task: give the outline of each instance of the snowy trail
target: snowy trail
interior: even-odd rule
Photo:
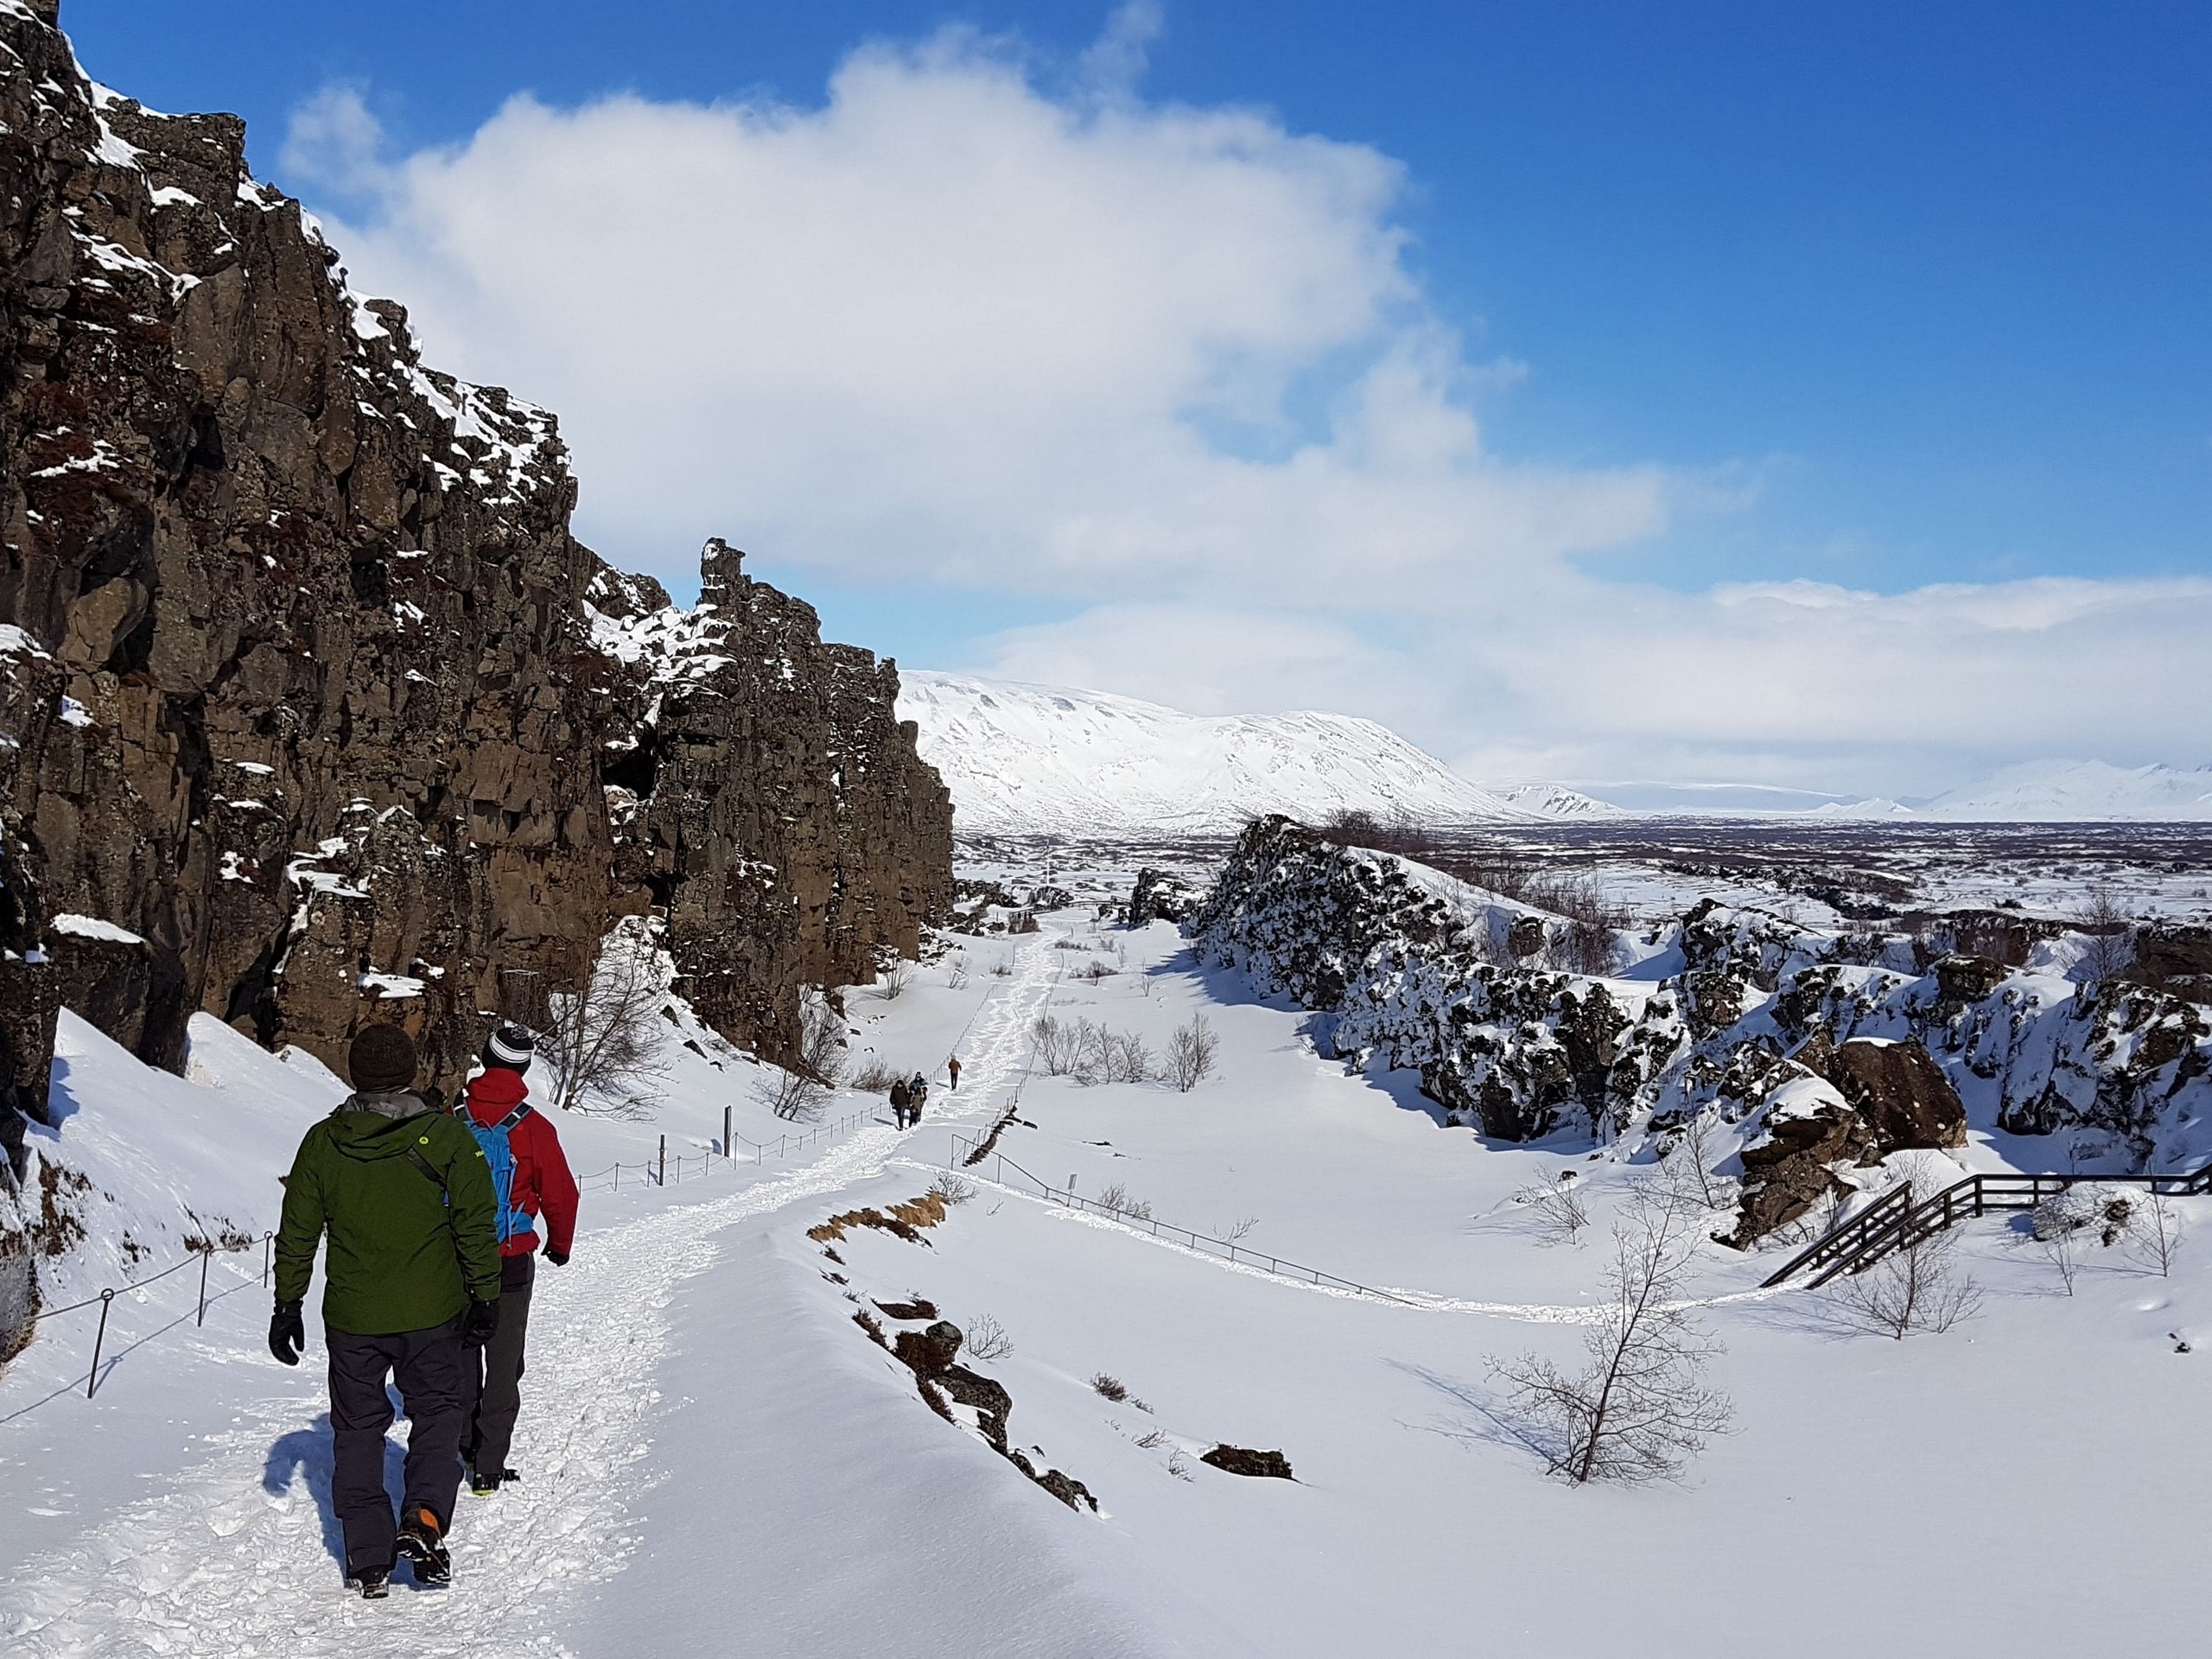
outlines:
[[[541,1272],[533,1311],[527,1400],[515,1452],[527,1478],[486,1500],[461,1496],[454,1533],[454,1588],[418,1594],[399,1581],[390,1600],[372,1605],[343,1595],[327,1507],[330,1465],[319,1344],[297,1372],[270,1372],[270,1391],[256,1399],[200,1402],[209,1419],[226,1410],[231,1427],[201,1441],[210,1453],[159,1495],[126,1508],[67,1548],[26,1565],[0,1606],[0,1638],[24,1659],[321,1656],[515,1656],[539,1659],[570,1654],[556,1633],[577,1593],[613,1575],[641,1541],[626,1522],[631,1499],[661,1476],[648,1464],[658,1372],[670,1344],[666,1309],[681,1282],[714,1266],[723,1229],[881,1175],[903,1137],[887,1127],[868,1127],[806,1166],[707,1202],[680,1205],[589,1234],[569,1267]],[[982,1117],[1020,1072],[1027,1028],[1052,991],[1043,939],[1019,955],[1017,974],[973,1024],[965,1088],[931,1116],[934,1122]]]

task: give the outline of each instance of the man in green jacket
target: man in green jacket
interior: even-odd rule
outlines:
[[[464,1424],[463,1343],[484,1343],[496,1331],[501,1282],[493,1181],[474,1137],[459,1120],[433,1109],[412,1091],[417,1062],[413,1042],[397,1026],[376,1025],[363,1029],[352,1042],[347,1067],[356,1091],[305,1135],[289,1177],[276,1246],[276,1306],[269,1342],[277,1360],[296,1365],[306,1340],[302,1310],[320,1240],[328,1234],[324,1306],[334,1457],[333,1502],[344,1532],[346,1573],[369,1599],[383,1596],[397,1554],[407,1556],[421,1585],[449,1582],[450,1563],[444,1544],[461,1475],[459,1444]],[[401,1517],[397,1525],[384,1478],[385,1435],[393,1419],[386,1378],[396,1382],[410,1422]]]

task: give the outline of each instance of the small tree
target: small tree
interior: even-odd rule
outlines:
[[[1067,1025],[1050,1014],[1042,1014],[1032,1024],[1033,1059],[1049,1076],[1065,1076],[1074,1069],[1080,1052],[1079,1028]]]
[[[809,993],[802,1003],[800,1038],[797,1052],[787,1066],[770,1067],[755,1089],[756,1096],[779,1117],[798,1122],[816,1116],[843,1074],[846,1064],[845,1035],[842,1020],[818,993]]]
[[[1638,1205],[1614,1234],[1614,1260],[1605,1276],[1609,1297],[1585,1338],[1585,1365],[1573,1374],[1534,1354],[1492,1369],[1509,1386],[1516,1405],[1542,1427],[1550,1441],[1549,1471],[1579,1484],[1593,1480],[1637,1482],[1676,1477],[1712,1435],[1726,1432],[1733,1414],[1727,1397],[1705,1385],[1703,1370],[1720,1344],[1699,1329],[1680,1300],[1681,1271],[1696,1236],[1677,1213],[1662,1206]]]
[[[2154,1267],[2162,1277],[2169,1276],[2172,1259],[2179,1243],[2182,1230],[2179,1215],[2170,1197],[2152,1186],[2148,1190],[2133,1228],[2134,1253],[2149,1266]]]
[[[1179,1092],[1188,1092],[1213,1071],[1218,1050],[1218,1039],[1202,1014],[1194,1014],[1187,1025],[1176,1029],[1171,1035],[1167,1056],[1167,1075]]]
[[[563,1110],[628,1112],[645,1089],[666,1075],[668,1066],[661,1056],[670,981],[664,962],[644,918],[628,918],[608,934],[586,984],[579,991],[549,998],[551,1021],[540,1048],[555,1076],[551,1103]]]
[[[2091,887],[2079,916],[2079,923],[2088,941],[2078,967],[2084,982],[2094,986],[2123,972],[2132,963],[2133,956],[2133,922],[2122,907],[2114,891],[2106,884]]]

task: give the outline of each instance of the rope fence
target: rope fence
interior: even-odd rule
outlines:
[[[826,1136],[843,1133],[875,1120],[876,1111],[870,1108],[783,1135],[773,1142],[758,1142],[733,1131],[729,1109],[725,1109],[724,1137],[703,1150],[670,1157],[666,1135],[660,1135],[657,1156],[636,1164],[620,1162],[577,1178],[578,1190],[620,1192],[626,1175],[633,1185],[669,1185],[702,1177],[717,1166],[737,1162],[763,1165],[771,1158],[785,1158],[814,1147]],[[749,1156],[736,1150],[740,1146],[749,1150]]]
[[[216,1254],[242,1255],[258,1242],[264,1248],[264,1262],[258,1277],[264,1287],[269,1283],[275,1233],[267,1231],[257,1239],[238,1245],[219,1247],[211,1243],[188,1245],[185,1257],[158,1273],[115,1287],[104,1287],[96,1295],[55,1307],[39,1309],[21,1328],[34,1332],[44,1321],[98,1305],[100,1310],[86,1381],[86,1397],[90,1400],[95,1395],[99,1379],[99,1366],[111,1305],[120,1294],[140,1292],[197,1263],[200,1268],[194,1326],[204,1326],[208,1300],[209,1268]]]
[[[1224,1239],[1157,1220],[1147,1213],[1135,1212],[1077,1195],[1071,1184],[1065,1192],[1047,1183],[1001,1153],[984,1154],[994,1161],[996,1184],[1006,1186],[1005,1173],[1009,1169],[1036,1189],[1034,1196],[1077,1210],[1096,1214],[1136,1230],[1183,1243],[1200,1253],[1221,1255],[1230,1262],[1256,1268],[1262,1267],[1281,1277],[1301,1280],[1319,1287],[1333,1287],[1408,1306],[1420,1306],[1409,1298],[1325,1272]],[[948,1166],[956,1172],[979,1162],[977,1141],[957,1132],[952,1135],[953,1162]]]

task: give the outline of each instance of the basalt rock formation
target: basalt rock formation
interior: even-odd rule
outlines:
[[[774,1057],[790,1050],[802,983],[867,980],[880,950],[908,950],[950,904],[950,801],[893,713],[893,665],[820,639],[811,609],[741,575],[739,554],[710,543],[702,607],[679,612],[652,582],[616,575],[569,531],[576,488],[553,416],[498,389],[469,385],[423,365],[400,305],[353,296],[335,252],[296,202],[250,177],[235,117],[158,115],[86,80],[56,25],[54,0],[0,3],[0,804],[51,916],[82,916],[130,934],[46,929],[55,981],[89,997],[88,1014],[149,1062],[175,1066],[195,1010],[335,1061],[363,1020],[397,1018],[417,1035],[434,1084],[451,1086],[493,1011],[537,1007],[588,977],[601,938],[620,916],[658,910],[683,986],[718,1029]],[[17,1085],[45,1062],[10,1020]]]

